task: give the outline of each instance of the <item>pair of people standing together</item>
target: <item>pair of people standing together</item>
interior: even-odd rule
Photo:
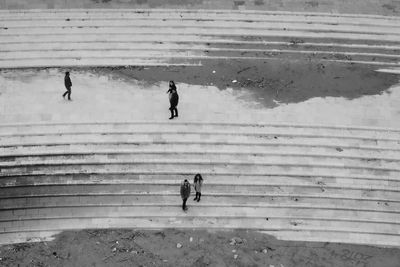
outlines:
[[[187,179],[185,179],[181,184],[180,191],[181,197],[183,201],[182,205],[182,209],[186,212],[187,208],[186,204],[187,200],[190,196],[191,188],[191,186]],[[194,200],[195,201],[199,202],[201,197],[201,190],[203,182],[203,179],[201,175],[200,174],[196,174],[194,178],[194,182],[193,182],[196,193]]]

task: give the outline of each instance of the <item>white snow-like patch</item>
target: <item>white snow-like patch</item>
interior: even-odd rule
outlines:
[[[167,120],[170,114],[167,91],[169,83],[163,82],[156,85],[146,86],[135,80],[129,81],[83,71],[71,72],[72,86],[72,97],[73,101],[69,102],[61,97],[65,90],[64,85],[64,73],[56,69],[38,70],[18,70],[4,71],[0,73],[0,123],[49,122],[128,121]],[[231,89],[221,90],[213,86],[201,86],[178,83],[179,103],[179,117],[175,120],[192,121],[253,122],[340,125],[369,126],[400,128],[398,117],[400,113],[400,86],[395,86],[380,95],[366,96],[351,100],[340,97],[313,98],[301,103],[282,104],[273,100],[279,106],[275,108],[261,108],[259,102],[264,99],[255,99],[255,94],[246,89]]]

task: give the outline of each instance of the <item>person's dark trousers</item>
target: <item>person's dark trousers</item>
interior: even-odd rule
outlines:
[[[197,201],[195,200],[200,201],[201,193],[200,192],[196,192],[196,195],[194,199],[192,200]]]
[[[184,198],[183,200],[182,209],[185,210],[188,208],[186,206],[187,198]]]
[[[171,112],[171,116],[170,119],[175,118],[173,117],[178,117],[178,111],[176,107],[177,106],[172,106],[169,108]],[[174,112],[175,110],[175,114],[174,116]]]
[[[70,98],[71,94],[71,88],[69,87],[68,86],[67,90],[63,95],[64,98],[68,93],[68,100],[72,99]]]

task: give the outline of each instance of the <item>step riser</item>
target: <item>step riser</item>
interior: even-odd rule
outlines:
[[[257,164],[281,164],[284,162],[291,165],[298,164],[334,165],[341,164],[344,166],[355,166],[368,168],[372,167],[397,169],[400,159],[393,161],[382,160],[378,158],[364,159],[357,159],[330,157],[325,155],[311,156],[302,154],[294,156],[290,155],[283,155],[279,156],[271,155],[256,155],[250,154],[246,155],[230,154],[210,154],[206,153],[192,154],[187,152],[185,153],[175,153],[121,154],[88,155],[50,156],[43,157],[7,158],[0,158],[0,168],[7,167],[14,167],[28,165],[51,165],[56,164],[60,165],[65,164],[70,164],[104,162],[109,162],[134,161],[159,160],[170,159],[186,161],[197,161],[202,162],[208,160],[218,162],[222,161],[248,164],[252,163]]]
[[[202,153],[225,153],[250,154],[267,155],[274,153],[288,155],[294,154],[315,155],[323,155],[346,158],[370,158],[388,160],[388,161],[400,159],[400,150],[396,151],[373,149],[365,149],[365,147],[354,148],[348,147],[344,143],[339,147],[330,147],[295,144],[273,144],[258,146],[211,144],[204,143],[200,144],[193,143],[183,144],[170,142],[166,144],[153,144],[149,143],[129,144],[110,144],[104,143],[83,145],[74,144],[68,145],[46,146],[5,147],[2,148],[2,153],[0,156],[0,161],[8,161],[16,159],[22,159],[26,156],[38,156],[79,155],[84,155],[94,153],[116,154],[117,153],[148,153],[156,151],[171,152],[173,151],[177,153],[185,152]]]
[[[203,176],[208,184],[234,184],[238,185],[245,184],[249,185],[253,184],[262,185],[292,185],[313,186],[336,187],[340,186],[348,188],[353,188],[396,191],[400,186],[400,181],[391,181],[379,179],[374,180],[370,179],[339,178],[333,177],[311,176],[307,177],[295,176],[255,176],[219,175],[207,174]],[[177,173],[153,175],[151,174],[135,174],[97,174],[87,175],[83,174],[79,175],[30,176],[12,177],[2,177],[0,180],[0,186],[5,187],[27,186],[48,185],[55,185],[78,184],[82,185],[101,184],[117,184],[121,183],[125,184],[148,183],[179,183],[185,179],[192,181],[194,175]]]
[[[83,218],[69,219],[65,218],[59,219],[49,219],[25,221],[14,221],[11,223],[0,223],[0,227],[4,233],[16,231],[34,231],[43,230],[47,231],[52,230],[92,228],[158,228],[205,228],[245,229],[264,230],[296,230],[300,231],[304,230],[323,231],[328,232],[332,231],[339,232],[371,233],[395,235],[399,235],[400,228],[390,224],[386,225],[374,223],[357,223],[357,225],[351,222],[299,220],[285,219],[271,219],[269,220],[253,218],[213,218],[189,217],[182,212],[182,217],[173,217],[133,218]],[[381,230],[375,232],[373,228]]]
[[[334,221],[339,220],[344,221],[371,222],[381,222],[387,224],[393,224],[393,227],[400,229],[400,214],[388,213],[382,213],[359,211],[331,210],[326,209],[322,210],[316,208],[312,209],[289,208],[235,207],[209,207],[190,205],[188,206],[194,209],[190,211],[190,216],[195,216],[202,217],[205,213],[209,217],[219,218],[222,217],[230,217],[263,218],[268,217],[268,220],[272,219],[287,218],[295,220],[300,219],[308,220],[309,219],[315,219]],[[140,217],[154,217],[158,216],[169,217],[182,217],[181,205],[178,198],[174,206],[156,206],[156,205],[140,207],[141,206],[97,207],[68,207],[31,209],[7,210],[0,211],[0,222],[9,222],[15,220],[26,220],[65,217],[69,218],[78,217],[131,217],[137,216]]]
[[[149,161],[145,164],[143,161],[109,164],[100,163],[90,164],[81,163],[74,165],[68,165],[64,164],[56,165],[44,165],[21,167],[2,167],[0,170],[0,177],[5,176],[34,175],[59,174],[100,173],[128,171],[140,172],[145,173],[151,170],[155,173],[159,172],[204,173],[234,173],[237,175],[243,174],[247,175],[270,174],[277,173],[290,175],[292,174],[304,176],[316,174],[324,176],[333,174],[340,177],[347,176],[356,175],[372,177],[375,179],[398,179],[399,170],[374,167],[367,168],[354,166],[343,166],[338,164],[337,166],[327,165],[316,166],[312,164],[302,165],[297,164],[291,165],[284,163],[267,165],[267,164],[258,165],[228,162],[223,162],[219,163],[206,161],[202,162],[198,161],[192,163],[186,162],[172,161],[165,160],[162,162],[153,162]]]
[[[250,20],[248,14],[236,14],[233,16],[228,14],[196,13],[185,13],[183,18],[179,12],[159,13],[153,11],[145,14],[135,13],[116,13],[110,14],[109,12],[99,13],[79,13],[75,12],[61,13],[43,13],[39,14],[31,13],[20,14],[16,13],[10,14],[2,14],[0,21],[7,21],[7,23],[19,24],[28,21],[35,24],[43,21],[60,22],[69,19],[68,23],[81,22],[83,18],[87,22],[94,22],[114,20],[129,21],[145,20],[146,21],[156,21],[160,20],[171,21],[179,20],[184,22],[194,20],[204,21],[208,20],[216,22],[231,21],[252,23],[263,22],[275,22],[298,23],[312,23],[333,25],[331,24],[350,25],[395,26],[398,21],[395,17],[388,19],[384,17],[372,19],[362,18],[357,18],[357,21],[353,18],[321,16],[308,16],[270,15],[266,14],[260,15],[252,14]]]
[[[381,202],[370,200],[362,200],[314,198],[308,198],[304,196],[281,197],[277,196],[273,197],[259,197],[250,195],[246,196],[223,196],[211,195],[206,193],[202,195],[201,203],[192,201],[193,195],[188,201],[188,205],[205,206],[238,206],[238,210],[242,207],[287,207],[309,209],[328,209],[345,210],[379,212],[397,213],[400,209],[400,202]],[[6,210],[50,207],[77,206],[102,206],[113,205],[117,206],[130,205],[161,205],[178,205],[180,202],[180,195],[176,193],[169,195],[108,195],[72,196],[34,197],[27,197],[3,199],[0,200],[0,209]]]
[[[240,196],[241,194],[262,196],[267,195],[294,195],[345,198],[366,198],[387,200],[400,201],[400,195],[398,192],[374,190],[369,190],[345,188],[332,188],[320,186],[316,186],[312,187],[308,186],[288,186],[282,185],[278,186],[258,185],[204,185],[202,191],[204,194],[225,195],[235,195]],[[166,194],[175,194],[179,193],[180,183],[172,184],[159,184],[129,184],[107,185],[91,185],[83,186],[79,185],[39,186],[0,188],[1,198],[14,197],[41,196],[51,195],[98,194]],[[192,188],[192,195],[196,192]]]
[[[98,134],[49,136],[15,137],[3,137],[0,146],[8,147],[11,146],[28,146],[49,145],[84,144],[108,142],[117,143],[122,143],[126,142],[131,143],[152,143],[163,142],[163,144],[173,142],[195,143],[204,142],[218,142],[222,144],[233,144],[237,143],[244,144],[278,144],[282,143],[291,144],[305,144],[317,146],[322,145],[328,145],[340,147],[344,143],[350,146],[367,146],[379,148],[383,148],[400,149],[400,143],[396,140],[362,139],[325,137],[311,136],[307,137],[297,136],[261,135],[256,136],[236,135],[223,135],[201,134],[172,134],[155,133],[153,134],[112,134],[102,135]]]

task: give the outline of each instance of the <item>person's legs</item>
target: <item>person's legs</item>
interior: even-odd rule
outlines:
[[[192,200],[196,201],[198,198],[198,192],[196,192],[196,195],[194,199]]]
[[[187,209],[186,204],[187,198],[184,198],[183,200],[182,209],[185,210]]]
[[[171,105],[170,109],[171,115],[172,116],[168,119],[173,119],[174,117],[174,108],[176,108]]]
[[[199,202],[201,197],[201,191],[200,193],[199,191],[198,196],[197,202]]]
[[[175,112],[175,117],[178,117],[178,111],[176,107],[174,108]]]
[[[70,99],[71,95],[71,88],[69,88],[68,91],[68,100],[71,100],[71,97]]]

